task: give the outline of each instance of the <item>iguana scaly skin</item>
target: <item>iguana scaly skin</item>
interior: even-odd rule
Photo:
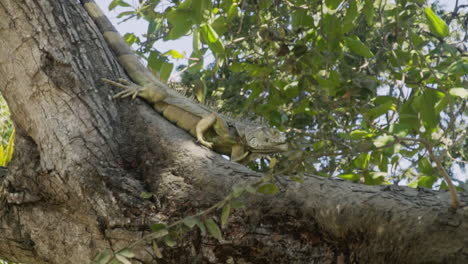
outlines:
[[[107,43],[117,56],[118,60],[134,83],[123,80],[116,82],[107,79],[103,80],[125,90],[113,96],[122,98],[129,96],[143,98],[168,120],[192,134],[201,144],[214,150],[219,153],[229,155],[233,161],[244,163],[250,161],[257,153],[264,154],[282,152],[288,149],[285,135],[276,129],[260,126],[247,125],[226,116],[217,113],[205,106],[194,102],[175,91],[159,80],[146,68],[140,62],[134,53],[93,0],[80,0],[85,8],[102,33]]]

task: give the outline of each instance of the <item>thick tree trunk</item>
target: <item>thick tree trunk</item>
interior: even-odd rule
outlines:
[[[115,250],[122,248],[149,232],[148,225],[157,222],[171,222],[207,208],[228,194],[233,185],[256,180],[259,175],[196,144],[188,134],[168,122],[140,100],[110,100],[116,90],[102,83],[99,78],[115,79],[124,75],[93,24],[79,4],[71,0],[0,0],[0,88],[9,105],[17,132],[15,154],[8,173],[2,181],[0,258],[28,263],[87,263],[101,250],[108,248]],[[223,235],[225,241],[219,242],[193,231],[175,248],[163,248],[163,263],[468,263],[468,211],[466,194],[460,194],[464,207],[455,211],[449,210],[449,196],[443,192],[388,186],[365,186],[311,176],[306,179],[304,184],[286,183],[280,195],[273,197],[245,196],[246,209],[236,211]],[[150,244],[145,244],[136,251],[138,263],[156,263]],[[153,193],[153,198],[146,200],[139,197],[142,192]]]

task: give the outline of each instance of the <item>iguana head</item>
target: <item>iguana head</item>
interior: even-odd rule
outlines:
[[[273,128],[263,127],[245,127],[243,133],[246,145],[249,151],[253,153],[271,153],[287,151],[288,149],[288,145],[286,142],[286,135],[278,130]]]

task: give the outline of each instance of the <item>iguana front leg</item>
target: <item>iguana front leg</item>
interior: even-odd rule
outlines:
[[[234,145],[233,147],[232,145],[231,156],[231,161],[237,162],[240,163],[246,163],[250,160],[244,158],[246,158],[251,153],[248,151],[246,151],[242,145]]]
[[[138,96],[143,98],[152,103],[159,102],[163,100],[167,97],[167,93],[161,90],[154,87],[146,86],[141,86],[124,79],[118,79],[118,82],[114,81],[104,78],[102,78],[102,81],[106,82],[113,85],[124,89],[124,90],[114,95],[113,98],[123,98],[131,96],[133,100]]]
[[[242,163],[250,159],[245,159],[249,156],[250,152],[245,150],[244,146],[242,144],[238,144],[234,138],[230,135],[229,128],[226,122],[215,113],[212,113],[202,118],[197,124],[196,127],[196,135],[198,142],[209,148],[213,148],[213,143],[205,140],[204,134],[208,129],[213,128],[218,138],[217,144],[226,144],[227,146],[231,146],[231,155],[230,157],[232,161]]]

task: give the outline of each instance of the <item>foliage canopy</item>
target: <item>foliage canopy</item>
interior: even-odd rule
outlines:
[[[286,154],[278,165],[296,175],[298,181],[306,172],[327,177],[332,176],[368,184],[408,183],[412,186],[434,187],[439,185],[438,177],[442,174],[434,159],[438,159],[450,175],[454,162],[463,168],[468,144],[466,137],[466,112],[468,59],[467,48],[467,14],[459,5],[451,12],[443,11],[434,3],[431,7],[423,0],[374,1],[370,0],[294,0],[290,1],[270,0],[261,1],[249,0],[200,0],[170,1],[148,0],[118,16],[126,19],[134,16],[148,20],[147,34],[140,38],[130,33],[125,35],[129,44],[137,43],[139,55],[148,60],[148,66],[166,80],[174,66],[168,61],[167,56],[178,59],[184,56],[174,50],[161,54],[154,45],[157,40],[173,40],[189,34],[193,36],[193,49],[181,80],[191,88],[198,99],[214,102],[223,110],[246,117],[261,117],[270,124],[288,133],[297,150]],[[263,160],[250,166],[258,170],[266,170],[269,161]],[[203,69],[204,57],[214,54],[215,62]],[[120,6],[131,7],[126,1],[116,0],[110,5],[110,9]]]

